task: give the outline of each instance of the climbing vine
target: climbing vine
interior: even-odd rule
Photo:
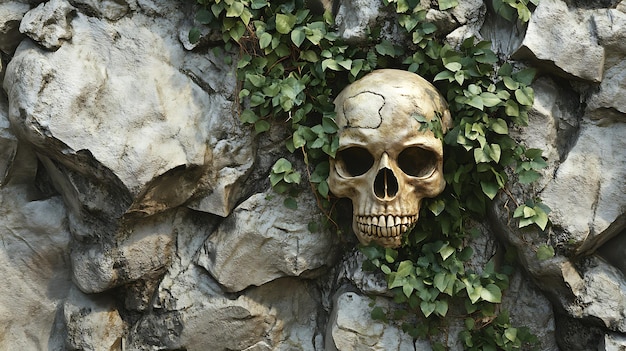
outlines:
[[[540,178],[538,171],[546,166],[541,150],[525,148],[509,135],[510,127],[526,125],[535,94],[530,86],[535,74],[533,69],[516,70],[510,63],[501,61],[491,50],[491,44],[471,38],[464,40],[457,49],[443,42],[436,26],[426,20],[427,10],[420,7],[418,0],[382,0],[402,33],[400,41],[381,35],[383,28],[371,28],[366,41],[355,45],[342,41],[335,31],[332,15],[327,11],[311,11],[303,0],[197,0],[199,7],[195,20],[204,28],[195,28],[188,34],[191,42],[202,41],[202,30],[211,30],[221,34],[224,49],[238,54],[237,75],[240,85],[241,121],[252,126],[257,134],[263,134],[276,127],[290,131],[284,145],[289,152],[300,154],[306,165],[306,176],[302,175],[288,159],[280,158],[270,170],[270,183],[276,192],[290,194],[285,202],[286,207],[297,208],[296,195],[290,190],[304,179],[310,183],[325,210],[329,211],[333,201],[327,182],[329,169],[328,158],[335,156],[339,143],[332,100],[347,84],[378,68],[399,68],[415,72],[433,83],[447,99],[455,126],[444,135],[436,125],[421,121],[444,141],[446,190],[437,198],[424,200],[417,227],[404,238],[403,247],[397,250],[372,246],[360,248],[368,259],[364,268],[383,271],[396,301],[430,323],[404,322],[403,329],[413,337],[426,338],[440,331],[453,301],[463,301],[465,330],[459,335],[466,348],[472,350],[516,350],[535,339],[527,329],[512,327],[506,312],[498,308],[512,268],[490,261],[477,272],[466,267],[473,253],[470,241],[480,233],[468,224],[484,217],[490,200],[505,188],[511,174],[519,183],[528,184]],[[512,216],[520,227],[535,225],[545,230],[549,209],[536,199],[517,206]],[[537,5],[537,0],[492,0],[492,6],[496,13],[509,20],[529,21],[531,5]],[[458,0],[439,0],[439,10],[448,10],[458,5]],[[380,308],[373,308],[372,317],[378,319],[389,318]],[[550,256],[549,248],[541,248],[537,254],[545,258]],[[434,343],[435,349],[443,349],[443,344]]]

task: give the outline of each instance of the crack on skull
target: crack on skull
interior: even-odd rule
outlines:
[[[346,120],[346,124],[345,128],[354,128],[377,129],[382,125],[383,121],[382,110],[386,104],[385,97],[381,94],[370,91],[363,91],[347,98],[342,106],[343,114]],[[369,104],[376,104],[372,99],[377,97],[383,100],[378,102],[381,104],[377,111],[378,113],[378,117],[377,124],[365,123],[373,117],[371,114],[364,113],[363,107]],[[376,97],[365,97],[364,94],[371,94]],[[363,99],[367,100],[367,104],[362,103]]]

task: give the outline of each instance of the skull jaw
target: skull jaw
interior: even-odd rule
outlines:
[[[353,230],[360,243],[364,245],[369,245],[371,242],[387,248],[397,248],[401,246],[403,235],[413,229],[417,220],[418,215],[408,216],[411,218],[410,223],[404,225],[400,225],[389,227],[384,227],[372,224],[371,225],[362,223],[359,222],[359,218],[364,218],[353,213]]]

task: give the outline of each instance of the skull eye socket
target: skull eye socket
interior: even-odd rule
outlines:
[[[409,176],[418,177],[425,177],[431,175],[434,171],[437,165],[437,155],[433,152],[429,150],[414,146],[404,149],[398,156],[398,164],[401,170]]]
[[[343,176],[356,177],[364,174],[373,166],[374,160],[373,156],[366,149],[359,147],[350,147],[345,149],[338,151],[336,156],[337,164],[337,171]]]

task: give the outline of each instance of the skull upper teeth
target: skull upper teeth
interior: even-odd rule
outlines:
[[[413,215],[405,216],[383,215],[363,215],[359,216],[356,216],[359,230],[362,234],[369,236],[388,237],[396,237],[401,235],[410,230],[417,220],[417,216]]]

